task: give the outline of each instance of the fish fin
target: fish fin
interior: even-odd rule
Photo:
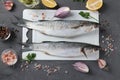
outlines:
[[[81,52],[86,56],[84,57],[88,58],[86,53],[85,52],[84,46],[81,50]]]

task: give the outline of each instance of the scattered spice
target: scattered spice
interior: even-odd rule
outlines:
[[[57,69],[55,68],[51,68],[47,69],[46,73],[47,71],[47,75],[51,75],[53,73],[57,72]]]
[[[101,19],[100,26],[103,27],[109,27],[110,25],[110,24],[107,20],[103,19]]]
[[[42,67],[43,71],[47,72],[47,76],[48,76],[54,73],[59,71],[60,69],[60,67],[59,66],[55,66],[43,65]]]
[[[42,13],[42,20],[45,20],[45,13]]]
[[[106,56],[110,56],[110,52],[111,54],[114,50],[114,46],[113,43],[114,41],[111,35],[105,35],[107,36],[102,35],[102,43],[104,43],[102,47],[102,49],[105,53]]]
[[[36,13],[30,13],[31,17],[32,15],[32,20],[34,20],[39,17]]]
[[[22,71],[27,70],[29,67],[29,62],[28,61],[24,61],[26,62],[22,64],[21,65],[20,67]]]
[[[38,15],[34,13],[33,12],[32,17],[38,17]]]
[[[104,50],[105,56],[109,56],[113,53],[114,49],[114,44],[113,46],[114,42],[114,39],[113,39],[111,34],[108,34],[105,28],[108,28],[110,26],[110,22],[107,20],[103,18],[101,18],[100,23],[99,27],[100,26],[101,40],[101,45],[103,52]],[[103,15],[102,13],[101,15]]]
[[[42,69],[42,65],[40,64],[36,64],[38,63],[34,64],[34,68],[37,70],[41,70]]]
[[[47,65],[43,65],[39,63],[36,63],[32,64],[31,62],[31,64],[27,61],[24,62],[26,63],[22,63],[20,67],[22,72],[23,71],[28,70],[32,68],[38,71],[39,69],[39,71],[43,71],[46,72],[47,77],[48,76],[53,74],[59,71],[60,71],[61,68],[58,66],[53,66]],[[68,72],[69,71],[65,71],[66,75]],[[30,65],[30,66],[29,67],[29,65]],[[32,65],[33,65],[33,66],[32,67]]]

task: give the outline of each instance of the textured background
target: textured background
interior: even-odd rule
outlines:
[[[35,62],[42,64],[43,65],[56,65],[61,67],[61,70],[51,75],[47,76],[45,71],[39,70],[41,71],[36,71],[32,69],[21,71],[20,67],[21,61],[20,61],[14,66],[10,67],[6,66],[0,61],[0,80],[119,80],[120,78],[120,62],[119,64],[120,58],[120,48],[119,50],[120,44],[120,36],[119,32],[120,28],[120,7],[120,0],[104,0],[104,5],[102,9],[100,11],[100,19],[102,23],[102,20],[106,20],[110,23],[109,26],[102,26],[100,35],[106,35],[111,34],[113,39],[115,40],[113,44],[115,49],[114,50],[113,52],[110,52],[110,56],[104,56],[105,52],[102,52],[100,53],[101,57],[102,58],[106,60],[109,66],[110,70],[107,72],[98,68],[97,63],[96,61],[82,61],[84,62],[88,65],[90,69],[90,73],[86,74],[81,73],[73,69],[74,68],[70,65],[77,61],[36,61],[32,63],[36,63]],[[11,41],[4,42],[0,42],[0,54],[4,49],[9,48],[11,48],[17,51],[20,59],[21,57],[21,45],[18,43],[21,43],[21,35],[22,33],[21,28],[18,27],[11,24],[12,21],[16,21],[16,19],[13,15],[17,16],[18,17],[22,17],[22,12],[25,7],[16,0],[12,0],[16,3],[14,10],[10,12],[9,12],[5,10],[2,3],[0,3],[0,24],[4,24],[11,28],[15,33],[15,37],[10,40]],[[59,6],[68,6],[72,9],[86,9],[85,7],[85,3],[75,2],[74,2],[71,0],[55,0],[58,2]],[[102,43],[102,37],[100,37],[100,43],[102,47],[106,47],[106,45]],[[68,72],[66,75],[65,71],[69,71]],[[32,65],[31,63],[31,65],[30,68]]]

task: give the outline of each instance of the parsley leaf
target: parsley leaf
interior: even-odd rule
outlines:
[[[26,56],[26,60],[29,62],[30,62],[35,59],[36,55],[35,53],[30,53]]]
[[[82,11],[78,14],[87,19],[88,19],[92,18],[97,21],[98,21],[98,20],[91,16],[89,12],[84,12]]]

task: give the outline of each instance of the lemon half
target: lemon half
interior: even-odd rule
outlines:
[[[57,4],[55,0],[41,0],[43,5],[49,8],[53,8],[57,6]]]
[[[86,3],[86,8],[90,10],[94,10],[92,11],[100,9],[103,5],[103,0],[88,0]]]

